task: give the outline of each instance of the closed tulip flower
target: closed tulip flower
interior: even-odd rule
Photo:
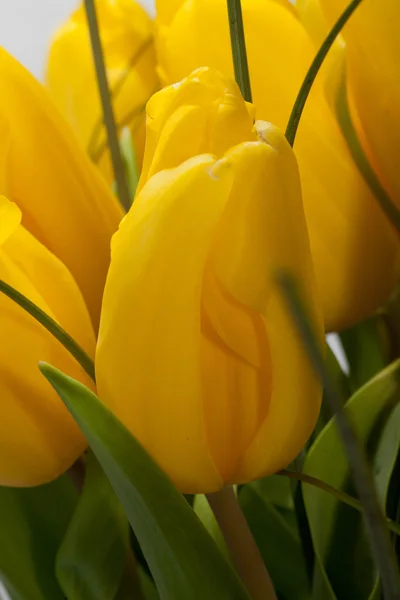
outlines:
[[[400,207],[400,176],[397,156],[400,145],[400,73],[398,67],[400,59],[400,38],[398,30],[400,15],[400,5],[398,0],[386,0],[380,3],[373,0],[364,0],[355,12],[342,32],[346,43],[348,66],[348,85],[353,119],[367,155],[393,201]],[[347,0],[319,0],[329,24],[334,22],[347,5]]]
[[[399,243],[393,230],[352,159],[326,98],[323,78],[319,78],[315,83],[302,118],[294,147],[299,167],[303,192],[303,198],[318,286],[324,310],[325,326],[327,331],[343,329],[368,316],[384,303],[394,288],[399,276]],[[289,3],[266,0],[242,0],[243,14],[253,96],[257,118],[268,120],[284,130],[301,84],[315,54],[314,45]],[[175,11],[167,11],[168,0],[158,0],[158,49],[162,75],[169,84],[181,79],[199,66],[210,65],[227,75],[233,75],[233,70],[226,0],[184,0],[174,4]]]
[[[0,158],[0,192],[16,202],[23,214],[23,224],[33,235],[61,260],[71,272],[79,286],[89,309],[94,325],[98,324],[103,289],[110,258],[110,240],[123,214],[118,202],[86,155],[67,124],[57,111],[47,93],[37,81],[14,59],[4,50],[0,48],[0,77],[2,89],[0,101],[0,128],[2,143]]]
[[[53,389],[43,378],[38,369],[38,360],[45,360],[55,364],[90,387],[90,380],[78,364],[53,336],[13,301],[0,294],[0,328],[2,335],[0,350],[0,390],[3,408],[0,426],[0,485],[15,486],[35,486],[54,479],[72,465],[85,448],[86,443],[79,429]],[[77,285],[64,265],[20,224],[21,214],[17,206],[0,196],[0,277],[30,299],[54,319],[93,357],[95,341],[89,315]]]
[[[159,463],[183,493],[214,492],[226,484],[246,482],[274,472],[288,464],[298,454],[314,426],[320,407],[321,389],[288,314],[274,276],[278,268],[290,269],[300,280],[321,340],[323,336],[322,320],[316,300],[307,230],[304,216],[296,160],[283,135],[269,123],[259,124],[259,139],[252,130],[252,118],[235,85],[230,84],[209,71],[201,71],[186,82],[158,93],[149,104],[149,145],[154,156],[150,173],[158,155],[165,153],[164,166],[183,160],[179,165],[149,176],[113,239],[111,264],[106,284],[96,358],[96,372],[99,395]],[[186,142],[196,154],[184,160]],[[209,142],[215,154],[202,153]],[[239,144],[239,136],[248,140]]]
[[[148,99],[159,87],[156,71],[156,63],[153,39],[153,24],[143,8],[132,0],[97,0],[96,5],[108,76],[118,127],[129,126],[135,142],[137,156],[140,163],[143,154],[145,109],[145,105]],[[55,103],[68,121],[93,159],[99,164],[109,181],[113,180],[111,165],[106,146],[106,134],[102,118],[102,111],[93,61],[89,32],[84,8],[82,4],[59,29],[55,34],[50,48],[46,76],[46,84]]]

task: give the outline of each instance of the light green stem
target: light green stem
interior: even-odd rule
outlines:
[[[284,470],[277,473],[279,475],[287,477],[301,482],[319,489],[335,497],[339,501],[351,507],[361,513],[363,512],[363,508],[361,502],[352,496],[334,487],[319,479],[300,472],[294,471]],[[397,523],[386,517],[386,523],[390,530],[398,536],[400,536],[400,524]]]
[[[219,525],[237,571],[249,593],[252,600],[277,600],[276,595],[270,577],[237,499],[234,489],[230,485],[215,493],[207,495],[207,499]]]

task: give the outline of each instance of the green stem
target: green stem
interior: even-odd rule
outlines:
[[[66,349],[77,361],[91,378],[95,382],[95,370],[94,363],[88,355],[66,331],[55,321],[41,309],[26,297],[4,281],[0,279],[0,293],[2,293],[17,304],[37,321],[63,345]]]
[[[207,495],[207,499],[218,523],[238,573],[247,589],[252,600],[277,600],[275,592],[270,577],[237,499],[234,489],[230,485],[218,492]]]
[[[339,18],[322,44],[313,61],[306,75],[294,104],[288,123],[285,135],[290,145],[293,147],[297,131],[302,114],[311,89],[317,75],[327,55],[335,40],[343,28],[362,0],[353,0],[344,11]]]
[[[246,47],[242,13],[241,0],[227,0],[232,52],[234,67],[235,78],[244,99],[248,102],[252,102],[252,97]]]
[[[293,320],[294,325],[308,355],[312,367],[316,375],[320,380],[324,389],[325,398],[336,420],[338,431],[345,449],[357,493],[362,505],[362,512],[374,560],[381,577],[383,593],[385,600],[400,600],[400,582],[399,573],[390,542],[390,538],[384,514],[380,505],[377,492],[372,473],[363,447],[359,440],[354,425],[347,415],[340,395],[326,368],[320,346],[311,321],[308,317],[308,311],[301,297],[296,280],[288,272],[280,272],[277,277],[285,300]]]
[[[351,507],[362,514],[363,510],[361,502],[352,496],[336,488],[317,478],[295,471],[284,470],[277,473],[277,475],[284,476],[297,481],[310,485],[323,491],[335,497],[339,501]],[[388,518],[386,518],[386,523],[390,530],[398,536],[400,536],[400,525]]]
[[[118,132],[115,119],[111,98],[108,82],[103,51],[100,36],[97,15],[94,0],[85,0],[85,6],[92,48],[93,57],[96,71],[98,87],[102,105],[104,120],[107,132],[108,141],[115,178],[117,185],[119,199],[123,207],[128,211],[131,204],[131,199],[125,175],[124,166],[119,145]]]

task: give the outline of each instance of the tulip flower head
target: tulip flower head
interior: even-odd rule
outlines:
[[[375,1],[371,0],[364,0],[361,4],[344,30],[343,35],[346,45],[348,68],[347,80],[353,119],[365,152],[393,201],[400,207],[400,175],[398,166],[397,153],[400,143],[400,114],[398,109],[400,101],[400,75],[398,67],[400,56],[400,39],[398,28],[400,13],[400,3],[396,0]],[[334,22],[346,6],[345,0],[319,0],[319,9],[323,11],[328,23]]]
[[[43,88],[23,67],[4,50],[0,48],[0,77],[2,84],[0,104],[0,129],[3,149],[0,154],[0,192],[16,203],[23,213],[23,225],[67,266],[80,287],[96,328],[98,324],[103,288],[110,257],[110,240],[122,216],[122,211],[117,201],[85,153]]]
[[[125,126],[130,127],[135,144],[138,161],[142,159],[144,139],[145,105],[149,98],[159,87],[156,71],[156,60],[153,39],[153,24],[143,8],[132,0],[97,0],[96,5],[109,85],[113,101],[116,120],[119,128]],[[103,126],[102,111],[93,60],[87,21],[83,3],[55,33],[50,49],[46,74],[46,85],[55,103],[74,130],[85,148],[93,159],[98,163],[110,183],[114,180],[107,148],[106,132]]]
[[[78,427],[58,396],[40,373],[37,365],[40,360],[48,361],[90,387],[92,382],[66,350],[46,329],[6,296],[0,293],[0,328],[2,336],[0,355],[0,387],[3,407],[0,428],[0,485],[15,486],[29,486],[38,485],[54,479],[72,465],[86,447],[86,443]],[[68,269],[21,225],[21,212],[15,204],[0,196],[0,278],[23,294],[59,323],[93,357],[95,341],[89,315],[79,290]]]
[[[339,330],[348,327],[373,313],[390,295],[399,277],[400,265],[400,247],[396,235],[354,162],[327,100],[322,78],[316,78],[299,127],[294,148],[299,167],[303,193],[303,199],[318,287],[323,306],[326,331]],[[252,92],[257,118],[272,122],[284,131],[298,92],[316,51],[311,39],[290,3],[267,0],[242,0],[244,26]],[[183,0],[170,6],[169,0],[157,0],[159,14],[157,30],[160,71],[165,82],[170,84],[190,74],[196,68],[207,64],[228,76],[233,76],[233,70],[226,0]]]
[[[316,422],[322,392],[285,307],[274,276],[279,268],[289,269],[300,279],[322,342],[323,327],[315,292],[310,251],[295,157],[281,132],[267,122],[258,124],[258,135],[253,126],[252,108],[245,104],[236,85],[211,70],[202,68],[184,81],[156,94],[148,105],[148,132],[143,179],[135,202],[113,239],[111,264],[106,284],[96,358],[96,374],[100,398],[115,412],[183,492],[214,492],[226,484],[245,482],[270,474],[287,465],[300,451]]]

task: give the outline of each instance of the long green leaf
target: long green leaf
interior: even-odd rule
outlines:
[[[326,369],[323,356],[314,329],[314,324],[309,317],[309,312],[299,291],[299,286],[291,274],[287,272],[280,272],[277,278],[298,334],[303,344],[315,373],[320,379],[325,391],[325,397],[330,406],[341,442],[341,449],[347,458],[351,476],[363,507],[363,514],[366,533],[372,555],[381,577],[383,592],[386,600],[398,600],[400,596],[400,580],[399,571],[390,542],[389,532],[379,500],[376,487],[364,447],[359,438],[356,426],[347,409],[343,406],[340,394]]]
[[[240,600],[248,600],[248,596],[238,578],[186,501],[141,446],[111,412],[84,386],[49,365],[41,364],[41,371],[56,390],[82,430],[118,496],[136,535],[155,581],[161,600]]]
[[[327,576],[339,600],[358,598],[368,598],[376,584],[377,575],[364,533],[361,515],[349,507],[345,506],[335,497],[304,483],[303,488],[304,497],[315,549],[321,571],[316,577],[316,585],[329,599],[331,591],[327,591]],[[345,408],[347,414],[355,424],[359,436],[367,446],[370,459],[373,463],[375,479],[381,503],[384,505],[392,471],[399,450],[400,430],[398,407],[393,408],[395,402],[399,400],[400,384],[400,361],[397,361],[362,388],[350,399]],[[335,421],[331,420],[319,436],[310,450],[304,465],[304,474],[321,479],[338,490],[353,492],[350,482],[350,470],[349,463],[342,445]]]
[[[78,494],[68,477],[64,476],[52,483],[34,488],[23,489],[0,487],[0,579],[4,584],[12,600],[64,600],[65,597],[57,581],[54,570],[54,565],[57,552],[76,506]]]
[[[85,484],[76,509],[57,556],[56,569],[57,577],[68,600],[107,600],[114,598],[118,590],[127,561],[129,546],[129,525],[122,508],[109,482],[93,454],[89,453],[86,464]]]

